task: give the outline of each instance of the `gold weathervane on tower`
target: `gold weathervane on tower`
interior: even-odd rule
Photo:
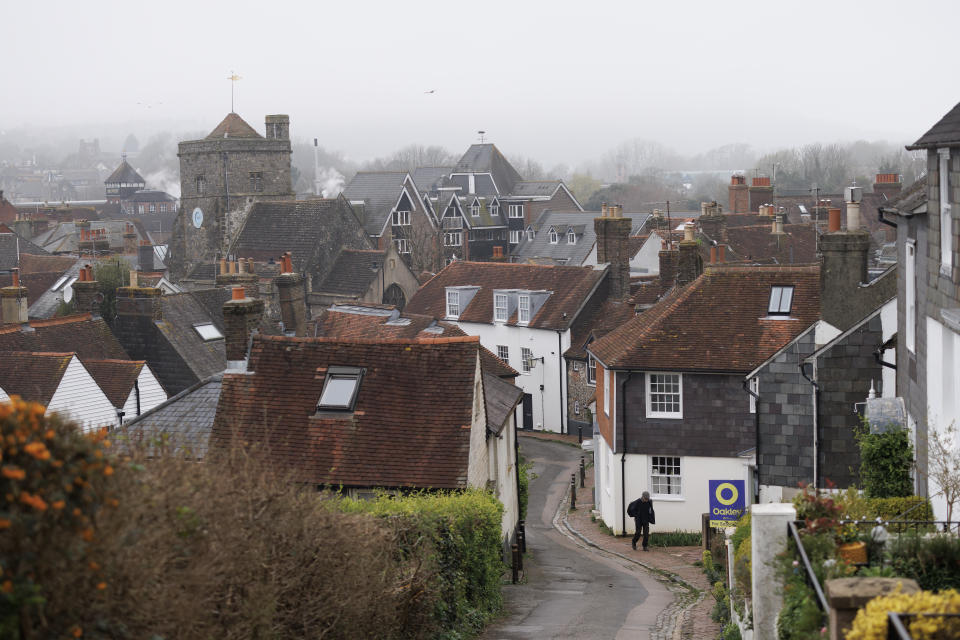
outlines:
[[[234,88],[237,81],[241,80],[241,76],[237,75],[235,72],[231,71],[231,75],[227,79],[231,81],[231,113],[235,113],[234,106]]]

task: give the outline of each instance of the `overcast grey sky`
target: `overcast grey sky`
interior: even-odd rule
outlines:
[[[292,137],[312,138],[357,160],[383,154],[408,143],[441,144],[459,152],[475,139],[479,128],[506,153],[577,165],[632,137],[652,139],[688,154],[731,142],[746,142],[762,150],[813,141],[872,139],[912,142],[960,99],[956,30],[960,1],[642,1],[334,2],[209,2],[205,0],[154,2],[5,0],[0,127],[118,124],[118,138],[130,131],[142,136],[160,128],[211,130],[230,109],[230,70],[238,73],[236,111],[261,132],[265,113],[290,113]]]

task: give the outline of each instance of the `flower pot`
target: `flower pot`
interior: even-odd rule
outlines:
[[[847,562],[853,564],[867,564],[867,547],[865,542],[861,541],[841,544],[837,550],[838,555]]]

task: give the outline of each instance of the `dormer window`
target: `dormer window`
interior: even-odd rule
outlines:
[[[528,324],[530,321],[531,300],[529,295],[521,294],[518,300],[518,324]]]
[[[535,232],[533,228],[532,227],[528,227],[527,232],[526,230],[527,240],[532,242],[535,238]]]
[[[474,201],[470,208],[472,217],[479,217],[481,208],[478,201]]]
[[[489,209],[492,216],[498,216],[499,214],[499,202],[495,202],[490,205]]]
[[[507,294],[496,293],[494,297],[494,318],[495,322],[506,322],[508,318],[508,298]]]
[[[363,369],[354,367],[336,367],[330,366],[327,371],[324,381],[324,386],[317,407],[317,411],[352,411],[355,405],[358,390],[363,373]]]
[[[789,315],[791,311],[794,286],[772,286],[771,291],[768,308],[768,315]]]
[[[456,319],[460,316],[460,292],[455,290],[446,292],[446,317]]]
[[[570,245],[575,245],[576,243],[576,236],[575,232],[571,229],[569,229],[567,233],[567,244]]]
[[[554,228],[550,228],[549,233],[549,240],[550,244],[558,244],[558,236],[557,232]]]

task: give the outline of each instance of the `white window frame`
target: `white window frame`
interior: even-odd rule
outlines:
[[[460,292],[455,290],[450,292],[449,289],[446,293],[446,317],[455,319],[459,318],[461,312],[460,303]]]
[[[509,243],[512,244],[519,244],[521,238],[522,230],[510,230]]]
[[[532,350],[527,347],[521,347],[521,351],[522,371],[523,374],[529,374],[532,368],[532,363],[533,355]]]
[[[462,231],[457,231],[453,232],[444,232],[444,246],[462,246]]]
[[[494,293],[494,322],[506,322],[508,319],[509,299],[507,293]]]
[[[471,206],[471,215],[474,217],[479,217],[480,213],[480,208],[481,208],[479,204],[474,204],[472,205]]]
[[[683,383],[682,374],[678,372],[648,372],[645,376],[645,395],[646,417],[653,418],[682,419],[683,415]],[[678,403],[678,410],[674,411],[653,410],[653,395],[675,395],[653,389],[654,384],[662,384],[670,381],[664,380],[654,380],[660,378],[665,378],[668,376],[676,376]]]
[[[410,226],[410,211],[406,210],[398,210],[394,212],[393,221],[393,226]]]
[[[663,499],[682,499],[684,495],[683,490],[683,461],[682,456],[659,456],[651,455],[649,473],[651,496]],[[663,481],[655,481],[655,478],[663,478],[669,490],[665,493],[657,489],[663,488]],[[674,483],[674,478],[677,491],[672,491]],[[677,473],[671,473],[675,467]],[[661,471],[659,474],[654,471]]]
[[[611,378],[609,369],[603,368],[603,404],[604,414],[609,417],[610,415],[610,403],[611,393],[610,389],[611,385],[610,380]]]
[[[499,204],[494,204],[490,205],[489,209],[492,216],[496,216],[499,215]]]
[[[409,244],[409,240],[406,238],[395,238],[394,241],[398,253],[403,254],[407,254],[411,253]]]
[[[952,248],[952,207],[950,199],[949,176],[950,152],[949,148],[939,148],[938,153],[938,168],[940,215],[940,271],[942,275],[951,276],[953,263]]]
[[[757,398],[753,394],[759,395],[759,375],[749,379],[749,389],[753,393],[749,395],[749,412],[753,414],[757,413]]]
[[[509,364],[509,347],[506,345],[497,345],[497,356],[505,363]]]
[[[576,243],[576,235],[574,231],[572,230],[568,230],[567,235],[567,244],[570,245],[575,245]]]
[[[559,237],[558,234],[554,228],[549,229],[549,240],[550,244],[558,244]]]
[[[596,369],[597,361],[592,355],[588,354],[587,367],[587,384],[591,386],[596,386]]]
[[[575,415],[580,415],[581,411],[580,408],[580,404],[579,400],[575,400],[574,405],[574,411]]]
[[[204,342],[208,342],[216,340],[224,339],[224,335],[211,323],[199,323],[194,325],[194,329]]]
[[[907,350],[912,353],[916,353],[916,246],[914,240],[907,240],[905,244],[905,338]]]
[[[792,309],[792,302],[795,291],[795,287],[791,285],[772,285],[768,306],[768,315],[775,316],[789,316]]]
[[[523,204],[509,204],[508,207],[508,217],[510,218],[519,219],[523,218]]]
[[[529,324],[531,313],[531,300],[529,295],[525,294],[520,294],[518,297],[518,324],[524,325]]]

